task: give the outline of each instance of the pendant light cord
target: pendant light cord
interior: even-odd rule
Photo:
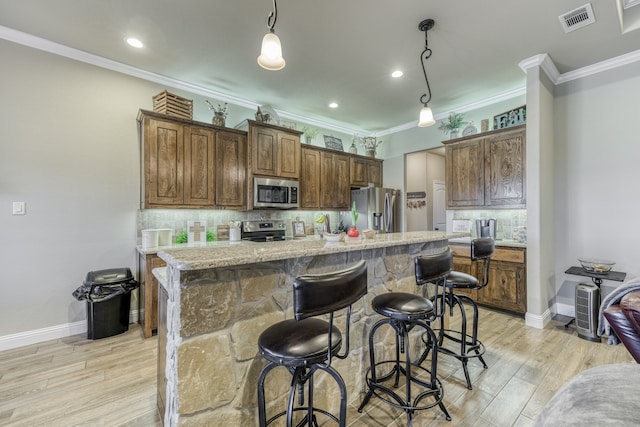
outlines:
[[[276,0],[273,0],[273,8],[274,10],[269,14],[268,19],[268,25],[269,31],[273,33],[274,32],[274,28],[277,20],[277,7]]]
[[[426,107],[429,102],[430,102],[431,98],[431,92],[426,70],[426,60],[431,57],[432,51],[428,46],[428,40],[427,36],[428,30],[425,29],[425,48],[420,56],[422,65],[423,72],[427,86],[427,93],[423,94],[420,98],[420,102]],[[428,93],[428,98],[426,97]]]

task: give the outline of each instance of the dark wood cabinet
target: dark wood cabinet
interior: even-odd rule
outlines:
[[[145,338],[151,337],[158,327],[158,314],[157,310],[158,298],[158,284],[157,280],[152,273],[152,270],[159,267],[163,267],[167,264],[155,254],[139,254],[138,259],[138,268],[137,275],[139,283],[139,289],[138,308],[141,327]]]
[[[520,127],[519,129],[507,130],[493,134],[484,141],[485,175],[485,205],[494,207],[505,206],[512,208],[519,207],[526,207],[526,192],[525,169],[526,164],[525,141],[525,127]]]
[[[346,210],[350,209],[350,192],[351,188],[367,187],[370,182],[377,186],[382,186],[382,160],[340,152],[315,146],[303,145],[301,159],[300,186],[300,209],[333,209]]]
[[[300,208],[305,209],[348,209],[350,200],[350,193],[349,172],[350,160],[348,155],[330,150],[324,150],[313,147],[303,147],[300,184],[301,195],[300,200]]]
[[[359,157],[352,156],[350,159],[350,186],[358,188],[367,186],[371,183],[378,187],[382,187],[382,160],[362,157],[358,156]]]
[[[217,207],[242,209],[246,208],[246,166],[246,137],[240,134],[222,131],[217,132],[215,150],[216,165],[215,178],[215,204]]]
[[[445,150],[447,209],[465,209],[481,207],[504,208],[526,208],[526,168],[525,147],[526,127],[523,125],[443,142]]]
[[[213,206],[215,201],[214,194],[214,154],[215,134],[212,130],[191,126],[184,126],[184,194],[183,205],[188,206],[200,206],[209,207]]]
[[[141,199],[142,208],[219,208],[244,209],[245,203],[246,134],[240,131],[223,129],[215,126],[172,117],[146,111],[140,111],[138,118],[140,130],[142,184]]]
[[[292,179],[298,179],[300,172],[300,159],[301,153],[300,136],[301,132],[269,124],[248,120],[247,124],[250,155],[250,171],[254,175]]]
[[[143,161],[142,169],[144,173],[143,183],[144,187],[144,207],[166,206],[173,207],[184,204],[184,149],[183,126],[178,123],[148,117],[144,117],[142,123],[143,153],[142,157]]]
[[[305,209],[320,209],[320,167],[321,169],[320,151],[303,147],[301,157],[300,190],[300,208]]]
[[[480,304],[520,314],[525,314],[527,306],[526,295],[526,248],[497,247],[491,260],[489,272],[489,282],[486,287],[478,291],[473,291],[458,289],[456,293],[466,294]],[[479,268],[477,262],[472,262],[470,258],[470,245],[450,245],[453,255],[453,269],[459,271],[479,277]]]
[[[484,206],[484,152],[481,140],[473,140],[446,146],[445,165],[445,174],[447,197],[447,207],[452,208]]]
[[[343,154],[324,151],[321,154],[320,179],[320,208],[326,208],[341,209],[345,210],[349,208],[350,198],[349,171],[349,157]]]

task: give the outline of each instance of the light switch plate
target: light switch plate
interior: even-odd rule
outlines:
[[[24,202],[13,202],[13,215],[25,215],[26,213],[26,203]]]

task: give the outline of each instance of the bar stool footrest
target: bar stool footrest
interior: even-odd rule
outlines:
[[[371,377],[371,368],[368,369],[366,376],[366,381],[369,388],[369,395],[358,410],[360,413],[368,401],[371,395],[375,395],[383,401],[394,407],[410,412],[429,409],[442,404],[444,396],[444,390],[440,380],[436,378],[434,385],[429,381],[424,381],[416,377],[412,374],[410,381],[426,389],[418,392],[415,398],[410,402],[398,395],[392,388],[403,389],[404,385],[397,386],[393,385],[389,386],[382,385],[381,383],[388,381],[395,376],[397,368],[397,360],[386,360],[375,363],[376,367],[387,364],[393,364],[394,366],[391,371],[383,375],[375,381]],[[430,376],[431,372],[418,364],[411,363],[411,369],[418,369]],[[425,398],[430,396],[434,397],[434,401],[428,404],[423,405],[419,405],[420,401]],[[403,364],[400,367],[400,374],[406,379],[406,374]],[[452,418],[445,412],[448,421]]]
[[[439,335],[438,352],[446,354],[455,357],[460,360],[474,358],[480,358],[484,368],[488,368],[488,367],[482,358],[486,351],[484,344],[477,338],[474,343],[472,335],[467,334],[466,347],[465,355],[461,350],[457,352],[448,348],[443,346],[444,338],[461,345],[462,343],[461,331],[445,329],[443,334]],[[427,335],[425,332],[422,336],[422,340],[424,343],[428,343]]]

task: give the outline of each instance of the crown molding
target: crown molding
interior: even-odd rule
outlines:
[[[640,49],[635,51],[606,60],[568,72],[560,74],[551,58],[546,54],[539,54],[523,60],[518,65],[526,74],[529,69],[535,67],[541,67],[553,83],[557,85],[576,80],[611,70],[640,61]]]
[[[606,71],[621,67],[640,61],[640,49],[626,54],[603,61],[572,71],[562,74],[559,78],[556,84],[560,84],[594,75]]]

